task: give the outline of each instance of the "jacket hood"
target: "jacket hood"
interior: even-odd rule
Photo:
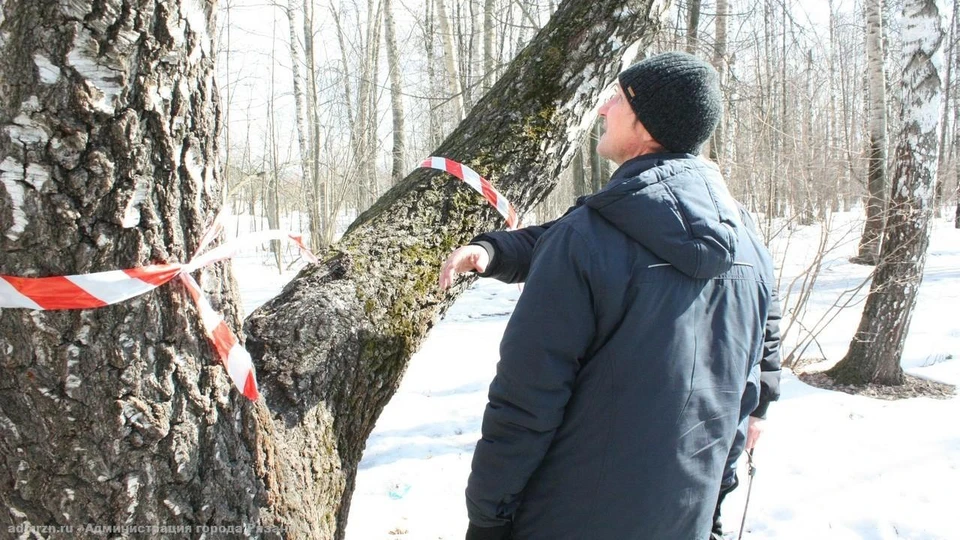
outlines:
[[[695,278],[713,278],[729,270],[733,265],[737,244],[738,230],[742,225],[735,202],[729,193],[717,167],[708,161],[686,154],[656,154],[635,158],[626,162],[616,171],[607,186],[586,200],[586,204],[631,238],[685,274]]]

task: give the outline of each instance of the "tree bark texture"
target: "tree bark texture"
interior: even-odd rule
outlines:
[[[365,441],[381,411],[395,391],[410,356],[463,287],[444,294],[437,287],[439,266],[447,254],[476,234],[502,224],[502,219],[476,194],[450,175],[418,168],[388,192],[352,225],[340,242],[321,255],[322,264],[306,269],[278,296],[247,318],[248,348],[254,356],[268,417],[259,417],[257,457],[266,465],[263,484],[271,515],[315,538],[342,537],[356,472]],[[664,6],[648,1],[626,6],[619,0],[589,2],[565,1],[551,21],[509,67],[505,74],[434,154],[463,162],[489,178],[523,215],[553,187],[560,172],[570,162],[590,122],[582,123],[603,88],[615,78],[625,46],[638,38],[650,38],[658,30]]]
[[[218,95],[214,82],[211,3],[180,0],[102,0],[95,2],[47,2],[4,0],[0,22],[0,266],[5,275],[52,276],[130,268],[158,262],[186,262],[221,203],[222,185],[217,163]],[[268,502],[262,477],[266,465],[261,444],[266,408],[239,400],[200,330],[197,312],[178,286],[170,283],[149,294],[115,306],[83,311],[32,311],[8,308],[0,312],[0,497],[0,531],[17,525],[257,524]],[[235,290],[227,270],[206,270],[198,278],[231,327],[239,327]]]
[[[869,139],[867,184],[868,190],[866,202],[866,218],[857,256],[854,261],[862,264],[875,265],[878,261],[885,218],[888,184],[886,169],[887,165],[887,144],[886,89],[883,46],[884,32],[882,21],[882,0],[868,0],[865,7],[866,15],[866,46],[868,66],[868,135]]]
[[[895,385],[904,382],[900,361],[924,269],[932,212],[931,204],[935,179],[938,138],[938,117],[942,91],[939,73],[943,62],[942,40],[944,35],[942,16],[936,0],[908,0],[903,7],[904,26],[910,30],[905,36],[902,82],[903,100],[901,112],[902,126],[896,149],[892,193],[880,255],[859,327],[846,355],[830,372],[837,382],[852,384],[874,383]]]

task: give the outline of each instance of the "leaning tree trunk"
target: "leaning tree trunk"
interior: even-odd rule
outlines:
[[[212,18],[204,3],[169,0],[103,0],[96,2],[37,2],[33,0],[4,0],[0,22],[0,266],[4,275],[53,276],[129,268],[155,262],[186,262],[221,201],[222,184],[218,166],[218,108],[213,65]],[[0,316],[0,433],[0,530],[32,525],[75,527],[73,534],[51,534],[53,538],[93,536],[84,526],[257,524],[264,516],[265,496],[260,424],[268,417],[264,405],[253,406],[235,395],[198,326],[198,314],[178,286],[168,284],[152,293],[115,306],[83,311],[32,311],[4,308]],[[232,326],[239,327],[236,296],[227,270],[204,271],[200,281]]]
[[[883,47],[884,33],[882,18],[882,0],[866,0],[866,47],[868,67],[868,127],[869,145],[867,167],[867,187],[866,218],[859,246],[858,254],[852,261],[861,264],[876,265],[878,261],[885,218],[887,190],[888,184],[886,171],[887,157],[886,90]]]
[[[900,360],[923,275],[932,211],[931,204],[935,179],[938,138],[937,112],[941,102],[941,82],[939,74],[942,64],[943,20],[936,0],[907,0],[903,7],[904,26],[911,30],[904,39],[902,126],[895,155],[896,160],[890,204],[881,252],[859,327],[846,355],[830,372],[837,382],[851,384],[877,383],[882,384],[902,384],[903,376]]]
[[[450,251],[479,232],[503,223],[481,198],[452,176],[419,168],[393,188],[353,224],[339,243],[322,255],[322,264],[304,270],[280,295],[251,315],[246,326],[269,416],[258,417],[257,462],[264,465],[263,496],[273,517],[316,538],[342,537],[357,468],[367,436],[395,389],[411,354],[461,289],[445,294],[436,285],[441,262]],[[582,119],[619,68],[624,45],[639,37],[651,38],[658,27],[663,6],[648,0],[628,10],[620,0],[593,2],[568,0],[435,154],[464,162],[492,180],[522,214],[545,196],[575,152],[583,134]]]

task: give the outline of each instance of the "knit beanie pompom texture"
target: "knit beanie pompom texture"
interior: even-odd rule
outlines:
[[[713,134],[724,109],[716,70],[709,64],[693,55],[681,52],[667,52],[656,55],[630,66],[619,75],[619,82],[636,116],[655,140],[671,152],[698,154],[703,143]]]

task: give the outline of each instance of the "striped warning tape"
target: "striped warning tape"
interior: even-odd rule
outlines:
[[[439,157],[428,157],[421,163],[421,167],[444,171],[456,176],[482,195],[506,220],[507,226],[512,229],[517,226],[517,215],[511,203],[493,187],[491,183],[469,167],[451,159]]]
[[[219,314],[212,307],[190,272],[232,257],[244,246],[258,244],[271,240],[289,240],[296,244],[308,260],[316,264],[317,259],[305,246],[301,236],[278,230],[262,231],[234,239],[199,255],[222,230],[222,214],[202,237],[196,255],[187,263],[156,264],[136,268],[77,275],[30,278],[0,275],[0,308],[22,308],[40,310],[92,309],[118,303],[146,293],[176,278],[182,282],[198,308],[204,330],[234,384],[243,395],[254,401],[259,397],[253,364],[250,356]]]

